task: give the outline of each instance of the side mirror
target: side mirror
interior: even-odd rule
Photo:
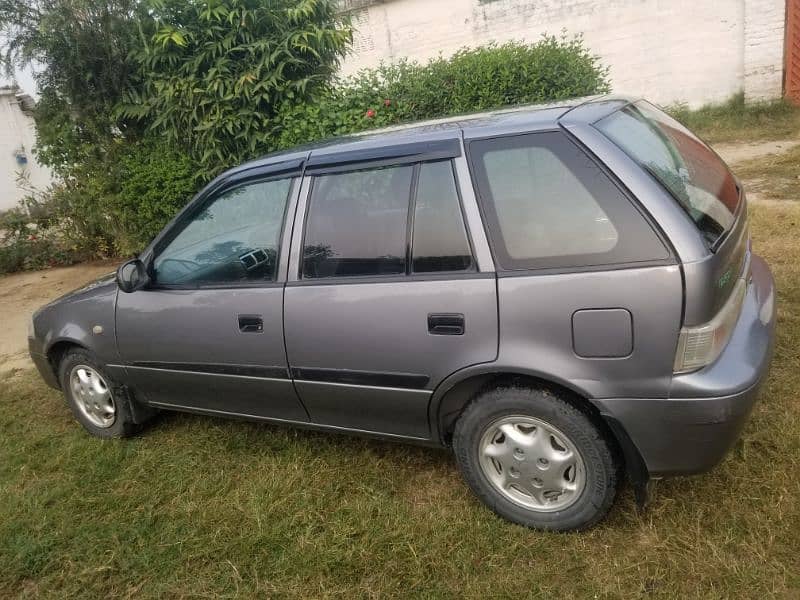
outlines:
[[[129,261],[121,265],[118,269],[116,275],[116,280],[120,290],[126,293],[130,293],[141,289],[145,287],[149,281],[145,265],[142,261],[137,258]]]

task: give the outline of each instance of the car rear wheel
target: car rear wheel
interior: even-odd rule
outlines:
[[[480,499],[501,516],[513,522],[533,528],[561,531],[586,529],[602,519],[615,499],[619,476],[618,464],[610,443],[588,415],[548,390],[503,386],[480,395],[466,408],[456,424],[453,441],[456,458],[467,483]]]
[[[59,366],[59,379],[67,402],[75,418],[88,432],[97,437],[104,438],[126,437],[135,433],[140,427],[134,421],[129,400],[124,389],[116,383],[105,371],[101,364],[87,351],[76,348],[67,352],[63,357]]]

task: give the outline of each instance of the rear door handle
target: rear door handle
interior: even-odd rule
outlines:
[[[463,335],[465,331],[465,318],[463,314],[459,313],[432,313],[427,316],[429,334],[437,335]]]
[[[259,333],[263,332],[263,320],[261,315],[250,315],[240,314],[238,317],[239,330],[243,333]]]

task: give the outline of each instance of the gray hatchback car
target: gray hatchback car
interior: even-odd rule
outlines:
[[[699,139],[651,104],[616,96],[497,112],[385,130],[272,155],[227,171],[202,190],[139,257],[108,277],[45,306],[31,318],[30,353],[46,382],[62,390],[77,420],[94,436],[113,437],[132,434],[160,408],[242,418],[451,447],[466,481],[478,497],[501,516],[523,525],[554,530],[582,529],[598,522],[608,510],[625,474],[642,502],[651,478],[705,471],[720,461],[740,433],[768,369],[774,338],[775,291],[770,269],[751,251],[744,191],[720,158]]]

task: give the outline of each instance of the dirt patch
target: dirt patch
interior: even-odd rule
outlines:
[[[118,261],[103,261],[38,271],[19,273],[0,277],[0,312],[2,325],[0,329],[0,373],[7,373],[14,370],[31,366],[27,351],[27,329],[30,316],[36,309],[58,297],[91,281],[115,269]]]
[[[713,148],[729,165],[734,166],[738,163],[749,161],[765,157],[771,155],[782,154],[789,151],[800,144],[800,140],[794,139],[788,139],[786,140],[781,140],[757,142],[747,142],[714,144]]]

